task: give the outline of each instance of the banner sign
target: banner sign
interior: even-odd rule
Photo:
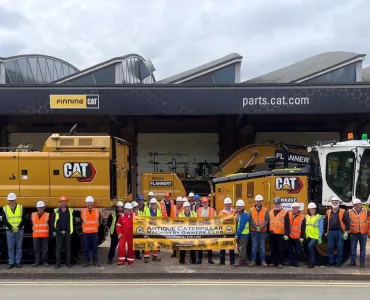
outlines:
[[[135,216],[134,221],[134,250],[153,250],[157,249],[172,250],[206,250],[235,249],[236,222],[234,216],[224,217],[219,217],[205,218],[201,217],[193,218],[171,218],[149,217],[141,217]]]

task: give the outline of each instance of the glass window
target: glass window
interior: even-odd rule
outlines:
[[[42,79],[40,75],[40,71],[37,63],[37,59],[35,58],[29,58],[28,61],[30,70],[29,70],[33,77],[35,83],[42,83]]]
[[[214,79],[216,84],[228,84],[235,83],[235,66],[234,64],[218,70],[214,72]]]
[[[370,149],[365,149],[360,161],[359,175],[357,180],[356,189],[356,197],[363,201],[367,201],[369,197],[370,177]]]
[[[310,83],[315,83],[336,82],[356,82],[356,64],[353,64],[346,66],[330,72],[326,73],[314,78],[305,81],[305,82]]]
[[[27,83],[29,82],[28,77],[29,77],[27,65],[27,62],[25,58],[21,58],[23,59],[17,59],[17,62],[20,70],[21,76],[23,80],[23,83]]]
[[[16,78],[16,72],[17,72],[15,64],[15,60],[10,60],[12,61],[5,62],[4,64],[6,72],[7,73],[11,84],[15,84],[17,83]]]
[[[93,75],[97,84],[115,84],[115,63],[114,65],[108,66],[94,72]]]
[[[56,80],[57,78],[54,79],[54,65],[53,60],[47,59],[46,60],[46,70],[47,82],[50,82]],[[49,75],[50,81],[48,78]]]
[[[94,80],[91,74],[87,74],[80,77],[74,79],[70,79],[72,80],[67,83],[69,84],[77,84],[75,85],[84,84],[95,84]]]
[[[355,167],[355,154],[351,151],[344,151],[342,152],[335,152],[327,154],[326,175],[326,180],[329,187],[331,189],[345,202],[349,202],[352,198],[353,184],[353,178]]]
[[[185,82],[185,83],[190,84],[213,84],[215,83],[214,80],[212,73],[208,73],[208,74],[203,75],[199,77],[195,78]]]
[[[17,60],[15,60],[16,76],[16,81],[15,83],[19,84],[23,84],[24,82],[22,74]]]

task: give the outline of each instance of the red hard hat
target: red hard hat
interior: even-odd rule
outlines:
[[[62,195],[59,199],[59,202],[64,201],[68,202],[68,201],[67,197],[63,196]]]
[[[164,196],[165,197],[170,197],[170,194],[169,193],[165,193]]]
[[[201,200],[202,203],[208,202],[209,201],[207,197],[202,197]]]

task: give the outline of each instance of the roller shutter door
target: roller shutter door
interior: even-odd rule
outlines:
[[[281,141],[287,144],[309,146],[313,145],[317,141],[326,141],[335,140],[340,141],[340,133],[336,132],[256,132],[256,143],[263,143],[270,140],[277,141]]]

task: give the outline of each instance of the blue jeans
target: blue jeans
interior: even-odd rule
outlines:
[[[257,256],[257,252],[259,249],[260,259],[261,257],[261,262],[265,261],[265,245],[266,233],[262,232],[256,232],[252,231],[254,232],[250,232],[252,244],[251,256],[251,260],[255,262],[256,262]]]
[[[351,248],[351,263],[356,263],[357,257],[357,245],[359,242],[360,246],[360,265],[364,265],[365,263],[366,249],[367,238],[367,234],[350,234]]]
[[[318,241],[319,240],[315,239],[308,238],[307,243],[308,241],[308,246],[309,262],[314,265],[315,265],[315,249],[318,242]]]
[[[9,265],[18,264],[22,263],[21,262],[22,256],[22,245],[23,241],[24,229],[20,229],[17,233],[14,233],[10,230],[6,230],[7,241],[8,247]]]
[[[339,230],[337,231],[331,231],[329,230],[327,238],[328,242],[328,252],[329,264],[334,264],[334,263],[338,264],[342,264],[342,257],[344,241],[343,238],[343,232]],[[335,258],[334,254],[334,250],[336,248],[337,252],[337,256]]]
[[[88,234],[84,233],[83,235],[84,253],[85,261],[88,262],[90,261],[90,251],[92,251],[93,261],[94,262],[98,262],[97,252],[98,242],[98,233],[90,233]]]

